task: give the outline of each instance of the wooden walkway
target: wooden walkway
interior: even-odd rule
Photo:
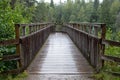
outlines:
[[[44,45],[37,55],[36,57],[28,68],[27,70],[29,74],[29,76],[24,80],[94,80],[91,78],[91,74],[92,76],[94,70],[93,69],[89,64],[85,58],[83,56],[79,50],[74,44],[67,34],[63,33],[52,33],[49,37]]]

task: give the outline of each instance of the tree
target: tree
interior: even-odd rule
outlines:
[[[30,22],[30,19],[32,15],[31,14],[32,11],[28,12],[30,13],[25,13],[27,12],[26,10],[26,6],[22,3],[19,2],[19,0],[16,0],[15,3],[13,2],[11,3],[11,0],[0,0],[0,40],[4,40],[11,39],[15,38],[14,28],[15,28],[14,24],[17,23],[25,23]],[[1,47],[0,45],[0,56],[1,58],[4,54],[5,55],[15,54],[16,49],[15,46],[11,45],[9,46],[3,46]],[[13,61],[9,62],[0,62],[0,72],[5,71],[3,70],[7,70],[16,69],[17,65],[17,62],[16,61]],[[13,6],[10,5],[13,4],[15,5],[14,6],[12,5]],[[26,15],[26,16],[23,15],[27,14]],[[10,65],[12,66],[9,66]]]
[[[97,22],[99,17],[98,14],[99,2],[99,0],[95,0],[94,3],[93,7],[93,11],[90,18],[90,22]]]
[[[117,16],[115,24],[115,31],[118,32],[120,31],[120,11],[119,14]]]
[[[10,4],[12,9],[16,8],[15,7],[16,0],[11,0]]]
[[[49,9],[48,11],[49,7],[47,6],[46,5],[43,1],[41,2],[39,2],[36,7],[36,9],[34,13],[34,15],[32,19],[32,22],[44,22],[48,19],[46,19],[48,15],[48,13]]]
[[[55,19],[56,17],[55,22],[58,23],[63,23],[61,22],[65,19],[62,20],[62,18],[64,14],[63,12],[62,14],[62,6],[58,5],[57,7],[56,5],[55,12]]]
[[[108,27],[108,24],[110,28],[111,23],[110,19],[111,21],[110,16],[111,18],[110,11],[111,4],[110,0],[103,0],[103,3],[101,5],[100,17],[100,21],[103,23],[106,23]]]
[[[53,0],[51,0],[50,7],[54,8],[54,4]]]
[[[111,19],[112,19],[111,22],[113,24],[115,24],[116,18],[118,16],[120,9],[120,1],[118,0],[114,0],[111,5],[110,11]],[[114,28],[114,27],[113,26],[113,28]]]

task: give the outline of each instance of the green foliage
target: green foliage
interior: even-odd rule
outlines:
[[[106,45],[105,54],[108,55],[113,56],[120,57],[120,47],[110,46]],[[116,35],[115,37],[111,29],[108,29],[106,35],[106,39],[111,40],[113,40],[120,41],[120,32],[116,33]]]
[[[102,71],[98,74],[95,74],[94,76],[96,80],[120,80],[120,77],[117,77],[112,75],[108,73],[106,73]]]
[[[0,40],[8,39],[13,38],[14,38],[14,24],[17,23],[25,23],[30,21],[32,17],[32,16],[31,12],[35,9],[33,7],[27,8],[29,7],[25,7],[25,5],[21,3],[19,3],[19,0],[15,3],[15,7],[16,8],[12,9],[10,4],[10,0],[1,0],[0,3],[0,34],[1,32],[0,36]]]
[[[11,8],[9,4],[9,1],[7,0],[1,0],[0,3],[0,34],[1,32],[0,36],[0,40],[3,40],[5,38],[12,38],[13,36],[14,28],[12,27],[13,25],[13,21],[12,18],[13,18],[12,14],[13,16]]]
[[[120,70],[120,66],[119,63],[111,62],[105,61],[105,64],[103,68],[103,71],[112,72],[118,72],[119,74]]]
[[[5,70],[9,70],[17,68],[17,62],[15,61],[7,61],[5,62],[0,62],[0,72],[4,71]],[[16,50],[14,46],[9,46],[5,47],[0,47],[0,56],[2,60],[2,56],[5,55],[10,55],[15,54]]]
[[[95,0],[93,6],[93,10],[91,15],[90,22],[97,22],[98,20],[98,16],[99,18],[98,14],[99,2],[99,0]]]
[[[106,25],[111,24],[110,20],[111,17],[110,12],[109,14],[111,3],[110,5],[110,0],[103,0],[103,3],[101,5],[101,10],[100,15],[101,13],[100,19],[101,17],[101,22],[108,24]]]
[[[49,12],[48,8],[49,9],[48,5],[46,4],[42,1],[43,2],[39,2],[36,7],[32,20],[32,22],[43,22],[47,21],[47,16],[49,15],[48,10]]]
[[[120,72],[120,64],[118,63],[105,61],[105,65],[104,66],[103,71],[112,72]],[[118,47],[106,45],[105,48],[105,55],[114,56],[115,57],[119,57],[120,59],[120,47]],[[113,40],[120,41],[120,32],[116,33],[116,36],[113,35],[113,31],[110,29],[107,30],[106,39],[111,40]],[[105,80],[119,80],[120,78],[119,78],[112,76],[112,77],[105,74],[105,78],[106,76]]]
[[[54,4],[53,0],[51,0],[50,7],[54,8]]]
[[[118,32],[117,36],[118,34],[118,36],[117,40],[118,38],[120,42],[120,11],[119,14],[118,14],[116,19],[114,28],[116,32]]]
[[[51,0],[51,3],[45,3],[44,0],[39,1],[41,2],[36,2],[36,0],[16,0],[15,3],[13,1],[15,0],[0,0],[0,40],[3,40],[12,39],[15,37],[14,28],[14,24],[17,23],[23,23],[36,22],[34,23],[41,22],[56,22],[59,24],[63,23],[64,22],[102,22],[107,24],[107,34],[106,39],[120,41],[120,34],[119,29],[120,25],[119,20],[120,22],[120,0],[103,0],[103,2],[99,3],[99,0],[88,0],[88,2],[85,2],[85,0],[74,0],[76,1],[68,0],[64,3],[54,4],[53,0]],[[106,46],[105,54],[108,55],[120,57],[120,48],[116,47],[114,47]],[[16,68],[17,63],[13,61],[11,62],[0,62],[0,71],[9,70],[15,68]],[[7,47],[0,47],[0,57],[2,57],[4,55],[15,54],[16,51],[14,46],[11,46]],[[110,71],[114,71],[118,70],[119,72],[119,68],[118,64],[105,63],[107,64],[105,69],[111,68],[110,69]],[[104,76],[105,77],[106,74],[102,74],[102,76],[100,76],[100,78]],[[11,75],[10,77],[9,75],[8,78],[9,80],[12,79]],[[13,2],[14,6],[9,3]],[[116,68],[113,66],[117,66]],[[109,77],[108,79],[110,79]],[[111,66],[113,67],[110,67]],[[105,78],[107,80],[106,78],[108,77]]]
[[[16,75],[2,75],[1,73],[0,77],[0,80],[22,80],[29,75],[28,74],[28,73],[24,71],[23,73]]]
[[[0,0],[0,40],[6,40],[15,38],[14,24],[17,23],[26,23],[31,21],[33,13],[32,15],[32,13],[34,10],[34,6],[27,6],[20,1],[22,0],[16,0],[14,4],[14,6],[10,4],[13,0]],[[3,70],[8,70],[15,69],[17,66],[17,62],[15,61],[9,61],[5,62],[0,62],[0,72],[5,71]],[[4,55],[8,55],[15,54],[16,51],[15,46],[0,46],[0,57],[2,57]]]
[[[106,51],[105,52],[106,54],[111,56],[120,57],[120,48],[119,47],[107,46],[106,47]]]

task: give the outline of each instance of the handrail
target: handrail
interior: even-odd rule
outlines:
[[[95,67],[96,71],[100,71],[101,69],[104,65],[104,61],[110,61],[120,63],[120,58],[111,56],[105,55],[105,48],[106,44],[108,46],[113,46],[120,47],[120,42],[118,42],[110,40],[106,40],[105,38],[106,32],[106,28],[104,23],[66,23],[65,25],[64,23],[63,31],[67,32],[73,41],[77,46],[83,54],[88,60],[93,67]],[[91,32],[89,30],[93,30],[90,28],[94,27],[96,31],[95,31],[96,33],[95,34],[91,34]],[[101,30],[100,33],[101,31],[101,34],[99,33],[101,35],[100,37],[96,36],[97,31],[98,33],[98,27],[100,31]],[[87,30],[88,29],[88,32]],[[80,43],[81,42],[83,43]]]
[[[74,29],[79,32],[79,31],[93,38],[100,39],[102,39],[94,35],[92,35],[86,32],[76,28],[71,26],[72,25],[64,24],[64,26],[67,26],[73,29]]]
[[[0,41],[0,46],[3,46],[16,45],[16,54],[12,55],[5,55],[1,57],[0,56],[0,61],[13,61],[13,60],[18,62],[18,68],[14,70],[8,71],[6,72],[14,73],[19,73],[17,72],[16,72],[19,68],[19,72],[20,72],[27,68],[27,67],[31,62],[32,60],[35,56],[39,50],[40,48],[43,44],[47,38],[50,32],[52,32],[54,29],[54,23],[33,23],[29,24],[15,24],[15,32],[16,36],[15,39]],[[23,50],[26,48],[28,50]],[[26,34],[27,32],[27,36]],[[7,71],[3,71],[5,72]]]
[[[70,37],[76,45],[80,50],[84,56],[89,62],[96,70],[97,71],[99,71],[102,66],[102,61],[100,61],[100,57],[99,56],[101,55],[99,54],[103,54],[102,51],[103,53],[102,48],[103,48],[101,44],[101,38],[98,37],[94,35],[90,34],[87,32],[85,32],[85,31],[78,28],[74,26],[74,27],[68,24],[64,24],[63,31],[67,32]],[[96,58],[97,56],[98,58]]]
[[[19,43],[16,39],[12,39],[10,40],[6,40],[0,41],[0,46],[4,46],[11,45],[19,44]]]
[[[28,34],[30,34],[39,30],[43,28],[44,28],[49,25],[53,25],[55,23],[31,23],[29,24],[16,24],[16,26],[19,26],[20,30],[20,36],[24,36]]]
[[[103,39],[102,44],[113,46],[120,47],[120,42],[109,40],[104,40]]]
[[[20,55],[15,55],[17,54],[13,55],[8,55],[1,57],[0,56],[0,61],[7,61],[16,60],[20,60]]]
[[[105,28],[106,24],[102,23],[94,23],[82,22],[78,23],[74,22],[75,23],[67,23],[68,25],[72,25],[71,26],[76,28],[77,29],[84,31],[88,33],[96,36],[99,37],[98,35],[99,33],[97,32],[101,32],[100,38],[101,38],[105,39],[106,31],[106,26]]]
[[[120,63],[120,58],[111,56],[104,55],[100,57],[102,58],[101,59],[105,60],[106,61],[116,62]]]

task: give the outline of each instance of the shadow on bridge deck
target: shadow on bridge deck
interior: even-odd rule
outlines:
[[[46,42],[43,46],[41,50],[39,52],[36,57],[28,68],[27,70],[29,74],[29,76],[24,80],[92,80],[94,79],[90,78],[93,73],[94,70],[93,69],[89,64],[85,58],[83,56],[79,50],[74,44],[67,34],[63,33],[52,33],[49,37]]]

